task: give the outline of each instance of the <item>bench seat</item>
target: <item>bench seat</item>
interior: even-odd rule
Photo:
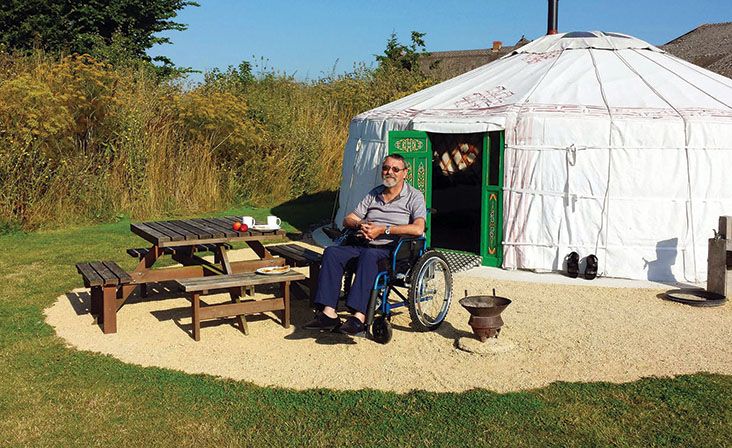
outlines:
[[[260,313],[267,311],[282,311],[281,322],[285,328],[289,328],[290,320],[290,295],[289,290],[291,282],[305,279],[305,275],[292,271],[284,274],[274,275],[263,275],[250,272],[192,278],[176,280],[181,290],[192,295],[192,307],[193,337],[195,341],[200,341],[200,320],[234,316],[238,321],[241,329],[244,333],[249,334],[244,315]],[[242,302],[241,297],[242,288],[267,284],[280,284],[282,296],[268,299]],[[231,303],[209,305],[201,308],[200,296],[223,291],[228,291],[231,297]]]
[[[280,256],[286,259],[289,264],[296,266],[310,266],[314,264],[320,264],[322,261],[322,254],[293,243],[287,243],[289,244],[270,245],[266,247],[272,254]]]
[[[107,334],[116,332],[117,296],[121,288],[126,287],[133,282],[133,278],[116,263],[112,261],[82,262],[75,265],[76,269],[82,276],[85,287],[91,288],[91,300],[90,313],[97,316],[97,322],[101,324],[103,332]]]
[[[84,281],[85,287],[108,286],[122,285],[131,283],[132,279],[129,274],[116,263],[112,261],[100,261],[96,262],[88,262],[76,264],[77,272],[82,275]]]
[[[299,286],[304,286],[307,290],[306,294],[309,298],[312,305],[317,287],[318,277],[322,260],[322,254],[293,243],[286,243],[288,244],[271,245],[267,247],[271,254],[279,256],[285,259],[287,264],[298,267],[308,266],[309,274],[307,281],[298,283]]]

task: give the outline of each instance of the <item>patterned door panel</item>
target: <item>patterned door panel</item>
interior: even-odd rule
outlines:
[[[503,221],[502,205],[503,195],[502,191],[503,183],[503,132],[491,132],[486,135],[484,143],[483,172],[482,217],[481,254],[483,258],[483,265],[498,267],[502,266],[502,243]]]
[[[400,154],[409,163],[410,167],[409,176],[407,180],[410,184],[420,190],[424,195],[428,209],[431,207],[432,186],[431,182],[432,172],[432,153],[430,141],[426,132],[418,131],[390,131],[388,136],[389,154]],[[429,246],[430,240],[430,227],[431,219],[428,214],[427,223],[427,241]]]

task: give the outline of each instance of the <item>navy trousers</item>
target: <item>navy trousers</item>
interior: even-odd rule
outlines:
[[[366,315],[371,292],[378,272],[378,262],[389,257],[391,247],[357,246],[330,246],[325,249],[318,279],[318,287],[314,302],[321,305],[336,308],[341,288],[344,270],[346,263],[353,259],[358,257],[358,264],[354,280],[345,303],[351,308]]]

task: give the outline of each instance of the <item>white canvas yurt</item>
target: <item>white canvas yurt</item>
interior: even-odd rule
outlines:
[[[433,246],[467,251],[482,256],[484,263],[509,269],[562,270],[565,257],[571,251],[599,257],[599,275],[627,278],[695,282],[706,280],[707,242],[721,215],[732,215],[732,80],[683,61],[641,40],[618,33],[578,32],[544,36],[489,64],[353,118],[344,155],[339,210],[336,216],[337,224],[380,179],[380,162],[389,152],[401,152],[412,164],[412,183],[418,184],[437,211],[430,225]],[[470,161],[470,153],[478,154],[469,176],[454,180]],[[478,232],[467,249],[454,241],[472,232]],[[473,209],[472,216],[459,211]],[[451,213],[461,215],[451,221]]]

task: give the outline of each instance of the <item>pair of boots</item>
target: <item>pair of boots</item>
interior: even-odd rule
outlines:
[[[580,257],[577,252],[572,252],[566,257],[567,267],[567,275],[572,278],[577,278],[579,274],[579,263]],[[591,280],[597,277],[598,266],[598,258],[593,254],[586,257],[586,265],[584,275],[584,279]]]

